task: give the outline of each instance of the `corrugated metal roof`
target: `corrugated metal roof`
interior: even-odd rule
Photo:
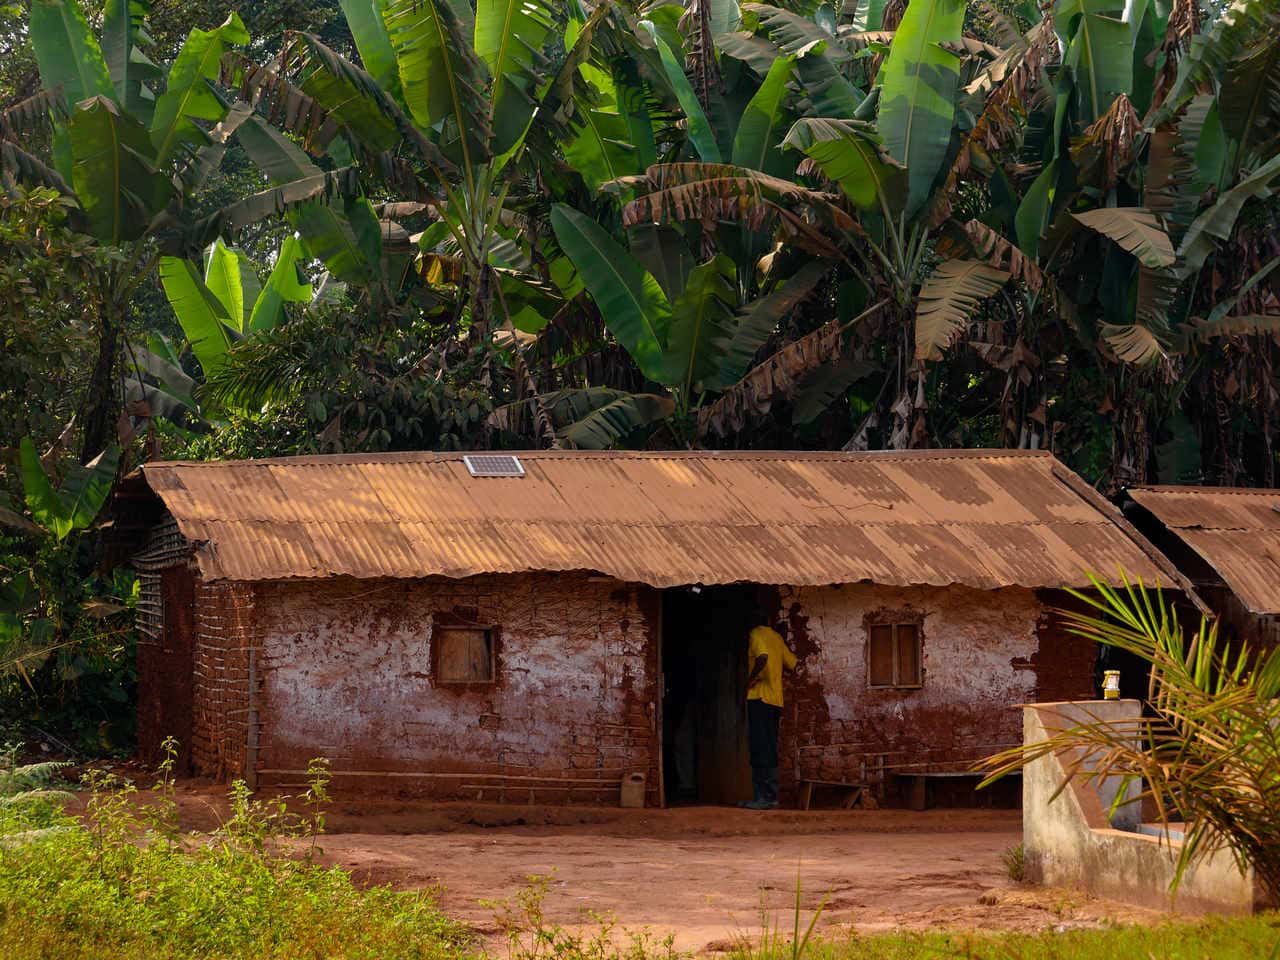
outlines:
[[[1157,486],[1130,488],[1129,495],[1184,541],[1215,570],[1250,611],[1261,614],[1280,614],[1280,490],[1257,488],[1220,488]]]
[[[144,479],[197,548],[196,557],[204,578],[242,580],[351,576],[360,578],[583,570],[656,586],[739,582],[806,585],[869,581],[893,584],[1054,587],[1087,585],[1086,570],[1113,577],[1121,567],[1132,577],[1172,584],[1178,579],[1166,561],[1121,518],[1118,511],[1048,454],[1018,451],[914,451],[898,453],[717,452],[607,453],[543,451],[519,454],[527,475],[521,478],[471,477],[459,454],[347,455],[213,463],[157,462],[143,467]]]

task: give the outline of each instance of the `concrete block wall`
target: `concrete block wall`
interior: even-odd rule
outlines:
[[[1032,761],[1024,770],[1023,807],[1024,841],[1028,879],[1036,883],[1074,888],[1099,896],[1151,907],[1191,913],[1214,912],[1245,914],[1272,906],[1250,870],[1241,871],[1225,849],[1201,857],[1188,868],[1176,893],[1170,890],[1181,848],[1179,841],[1136,832],[1141,813],[1136,803],[1121,804],[1115,816],[1108,816],[1122,781],[1117,778],[1072,778],[1066,789],[1056,793],[1066,778],[1066,768],[1079,757],[1050,755]],[[1024,708],[1024,735],[1027,745],[1041,742],[1053,733],[1081,723],[1107,723],[1130,731],[1141,714],[1141,704],[1135,700],[1092,701],[1038,704]],[[1082,769],[1090,769],[1087,754]]]

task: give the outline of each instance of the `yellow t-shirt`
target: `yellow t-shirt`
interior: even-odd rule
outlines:
[[[758,699],[780,708],[785,704],[782,679],[783,669],[795,670],[796,658],[776,631],[766,626],[757,626],[751,630],[749,637],[748,662],[748,676],[757,658],[763,654],[768,658],[763,671],[747,691],[747,700]]]

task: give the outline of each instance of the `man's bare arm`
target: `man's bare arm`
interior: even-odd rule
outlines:
[[[764,671],[768,658],[768,654],[760,654],[755,660],[750,671],[747,683],[749,689]]]

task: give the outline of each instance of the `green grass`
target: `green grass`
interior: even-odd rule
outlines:
[[[1274,960],[1280,960],[1280,914],[1271,913],[1248,918],[1208,918],[1196,921],[1172,922],[1153,927],[1124,927],[1102,930],[1075,930],[1034,934],[919,934],[879,935],[811,944],[805,960]],[[775,960],[790,960],[790,952],[779,952]]]

